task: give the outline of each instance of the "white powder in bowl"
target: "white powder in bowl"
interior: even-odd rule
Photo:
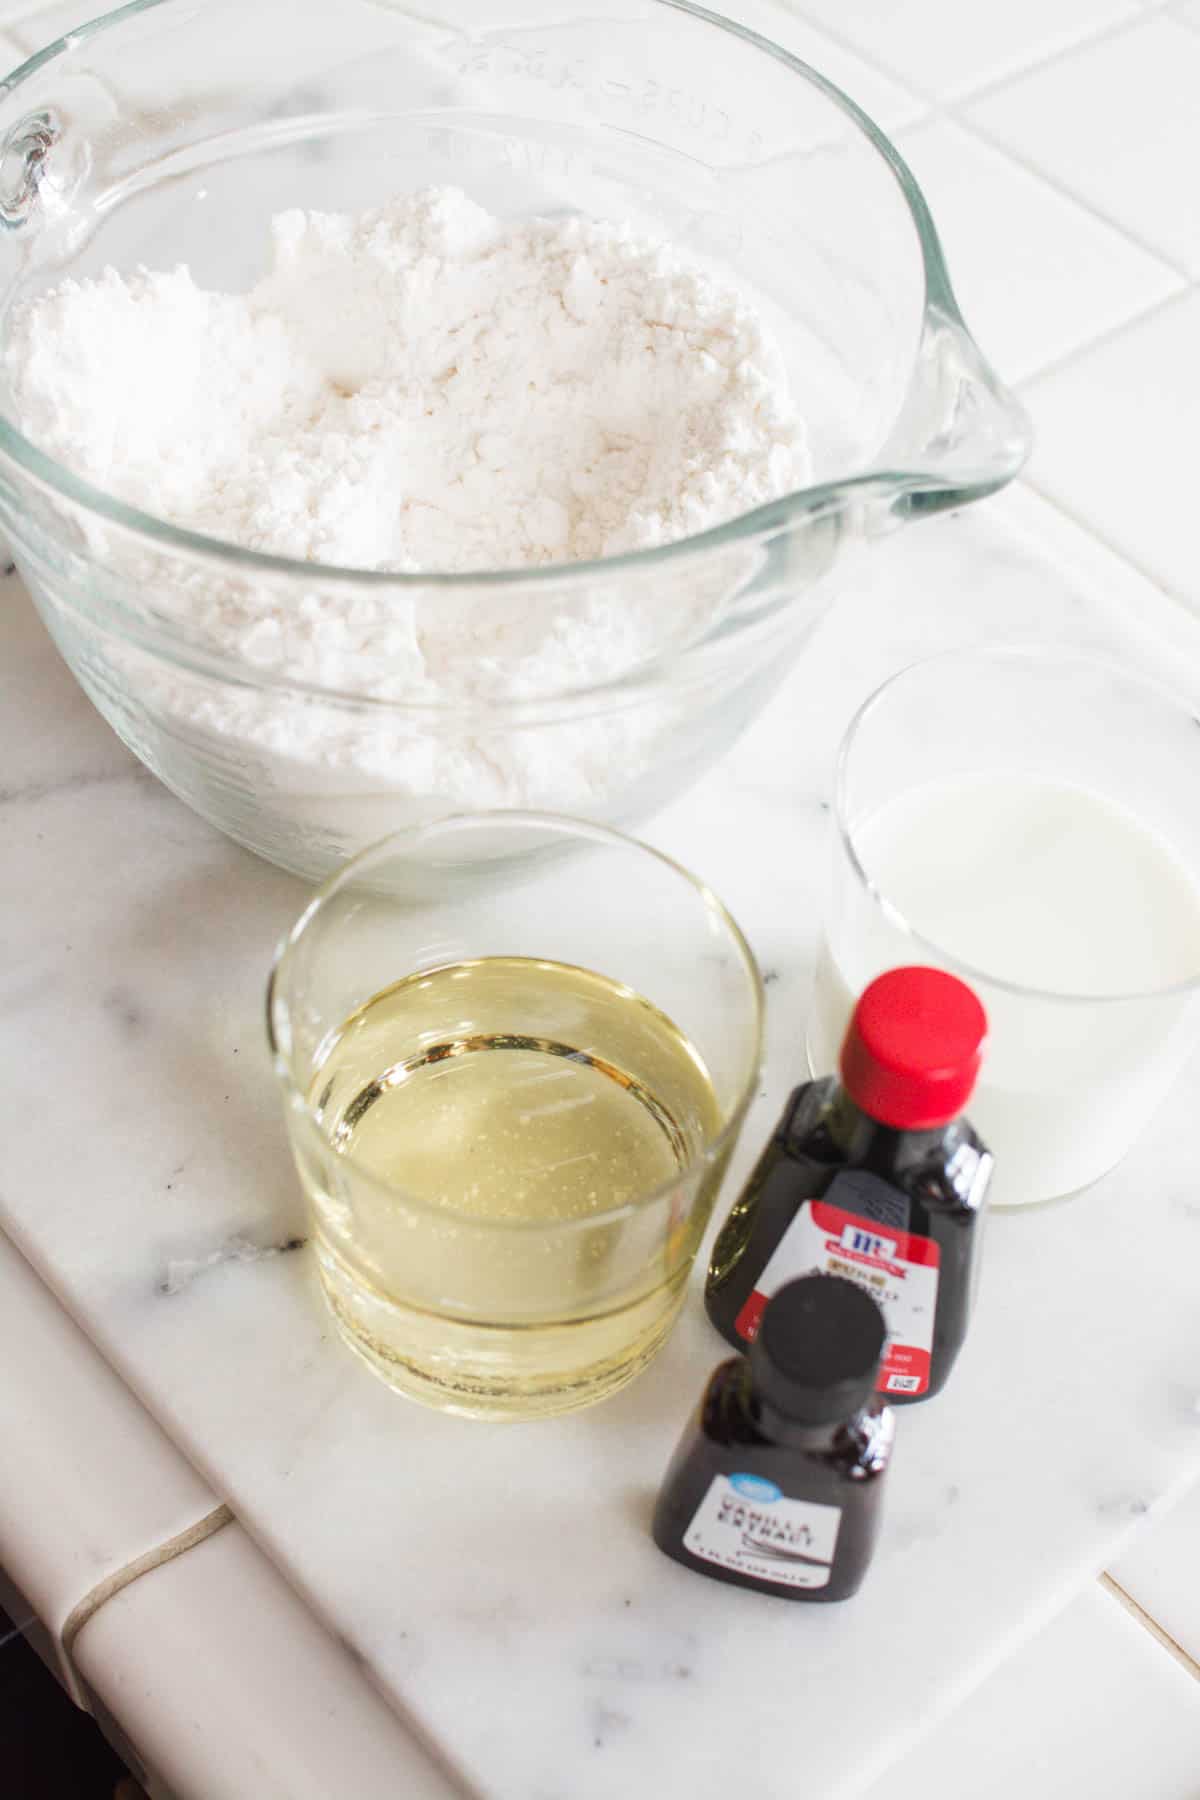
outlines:
[[[324,577],[319,564],[399,572],[469,572],[573,562],[676,541],[804,484],[809,462],[781,356],[753,305],[729,281],[629,227],[572,216],[500,222],[457,189],[431,189],[357,216],[289,211],[273,220],[271,268],[247,295],[202,291],[186,268],[66,281],[15,311],[2,355],[11,411],[33,441],[96,486],[172,523],[314,565],[312,582],[199,566],[113,538],[99,560],[126,590],[145,589],[194,644],[267,675],[378,699],[419,702],[429,722],[190,676],[142,659],[128,682],[173,738],[242,769],[247,784],[306,797],[330,785],[430,802],[605,808],[653,762],[687,701],[565,723],[551,741],[541,728],[505,733],[494,711],[473,728],[433,718],[440,704],[522,700],[605,681],[704,634],[757,566],[738,549],[671,572],[637,571],[535,589],[372,588]]]
[[[571,217],[502,224],[458,190],[439,188],[358,216],[288,212],[272,221],[272,268],[246,296],[200,291],[186,269],[65,282],[16,313],[4,353],[9,389],[21,426],[40,446],[103,489],[155,515],[248,547],[315,562],[391,571],[468,571],[598,557],[675,540],[783,493],[796,482],[801,439],[778,352],[738,292],[628,228]]]

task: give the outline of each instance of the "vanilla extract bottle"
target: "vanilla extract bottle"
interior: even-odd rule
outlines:
[[[715,1579],[793,1600],[832,1602],[847,1598],[858,1589],[873,1553],[894,1432],[894,1416],[875,1391],[887,1331],[878,1305],[856,1284],[835,1276],[817,1275],[786,1283],[768,1303],[748,1356],[732,1358],[714,1371],[693,1424],[686,1430],[668,1469],[657,1503],[652,1531],[659,1548],[684,1566]]]

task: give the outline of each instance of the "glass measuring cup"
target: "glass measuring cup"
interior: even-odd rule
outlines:
[[[948,652],[901,671],[865,702],[843,739],[837,763],[832,888],[808,1028],[809,1063],[817,1074],[833,1071],[854,997],[884,968],[919,962],[944,967],[973,985],[989,1013],[989,1045],[969,1116],[996,1156],[992,1204],[1017,1205],[1072,1192],[1096,1180],[1121,1159],[1166,1094],[1200,1030],[1200,745],[1192,710],[1155,684],[1096,659],[1059,651],[985,648]]]
[[[449,810],[526,804],[622,823],[651,811],[700,775],[765,703],[838,593],[848,552],[898,522],[987,494],[1011,478],[1027,453],[1027,420],[980,355],[958,311],[928,208],[900,155],[867,117],[818,73],[749,30],[681,0],[626,0],[615,10],[555,0],[426,0],[414,7],[363,0],[297,7],[291,0],[145,0],[73,33],[0,83],[0,307],[5,311],[55,282],[115,267],[189,265],[202,287],[243,291],[259,273],[271,216],[289,207],[362,210],[424,185],[455,184],[502,217],[579,210],[667,239],[750,290],[778,335],[807,428],[812,467],[804,487],[693,539],[599,562],[447,577],[373,573],[256,554],[146,516],[69,473],[0,415],[0,526],[67,662],[116,730],[169,786],[219,827],[273,860],[315,876],[399,825]],[[288,624],[349,608],[382,648],[323,670]],[[232,610],[272,620],[272,630],[233,650],[221,628]],[[419,644],[440,684],[432,697],[389,643]],[[545,645],[587,642],[587,679]],[[478,643],[493,647],[482,679]]]
[[[630,1381],[665,1341],[683,1303],[687,1278],[760,1066],[763,995],[756,965],[736,925],[708,889],[667,858],[615,833],[568,819],[517,813],[455,817],[395,834],[351,863],[319,892],[281,947],[270,983],[267,1021],[296,1161],[309,1200],[320,1281],[343,1338],[394,1388],[446,1410],[489,1417],[533,1417],[591,1404]]]

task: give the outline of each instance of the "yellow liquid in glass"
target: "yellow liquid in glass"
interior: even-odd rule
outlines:
[[[325,1289],[343,1332],[395,1386],[453,1410],[522,1417],[587,1404],[631,1379],[663,1342],[680,1307],[690,1265],[721,1174],[703,1153],[721,1129],[720,1107],[701,1057],[673,1022],[630,988],[585,969],[526,958],[485,958],[414,975],[375,996],[336,1032],[310,1093],[337,1168],[309,1182]]]

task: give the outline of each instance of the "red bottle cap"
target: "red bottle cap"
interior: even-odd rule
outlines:
[[[906,967],[889,970],[871,982],[859,998],[841,1052],[842,1086],[862,1111],[884,1125],[901,1130],[932,1129],[949,1122],[965,1108],[978,1076],[987,1029],[986,1011],[970,987],[952,975],[931,967]]]

